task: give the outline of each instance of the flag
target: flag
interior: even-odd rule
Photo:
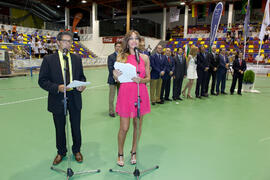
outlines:
[[[242,13],[243,15],[247,13],[247,9],[248,3],[249,0],[243,0],[242,3],[241,15]]]
[[[192,5],[192,17],[197,17],[197,6],[196,5]]]
[[[247,4],[246,13],[244,24],[244,30],[245,38],[249,37],[248,36],[249,30],[250,16],[250,0],[248,0]]]
[[[211,26],[210,35],[209,39],[210,39],[209,47],[210,49],[213,44],[215,40],[217,31],[219,26],[220,21],[222,12],[223,10],[223,3],[221,2],[219,2],[216,6],[212,16]]]
[[[186,59],[188,56],[190,51],[190,47],[189,44],[186,44],[185,49]]]
[[[265,6],[265,10],[263,19],[260,32],[259,37],[262,42],[265,34],[266,27],[270,24],[270,19],[269,15],[270,17],[269,10],[269,0],[267,0],[267,2]]]
[[[261,11],[264,12],[265,8],[266,0],[262,0],[262,3],[261,8],[262,6]]]
[[[179,19],[180,9],[179,9],[176,7],[171,7],[170,10],[170,22],[174,22],[179,21]]]

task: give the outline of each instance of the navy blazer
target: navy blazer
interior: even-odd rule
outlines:
[[[165,63],[166,57],[163,55],[161,55],[161,59],[160,60],[157,54],[158,53],[154,53],[156,54],[150,56],[150,60],[151,72],[151,79],[159,79],[160,77],[160,72],[163,71],[165,72]]]
[[[48,111],[53,113],[54,114],[63,114],[64,112],[63,102],[64,94],[60,92],[58,92],[58,86],[64,83],[58,52],[57,53],[45,56],[42,63],[40,70],[38,82],[39,86],[43,89],[47,91],[48,91]],[[70,54],[71,57],[72,71],[73,80],[86,81],[86,79],[84,75],[81,57],[78,57],[80,56],[74,54]],[[82,106],[81,92],[75,89],[71,91],[68,93],[73,93],[73,98],[75,102],[75,107],[77,110],[81,110]]]
[[[175,70],[175,64],[174,60],[172,56],[169,56],[170,60],[170,63],[168,60],[167,56],[165,56],[165,73],[163,77],[161,78],[164,79],[170,79],[172,75],[168,74],[172,71],[173,73]]]
[[[197,70],[204,71],[206,67],[209,67],[208,57],[208,53],[206,52],[205,51],[205,55],[204,57],[203,52],[202,54],[201,52],[197,54]]]
[[[219,61],[218,59],[219,63],[218,69],[226,69],[227,71],[226,64],[229,63],[228,57],[225,55],[225,61],[224,63],[224,59],[222,55],[220,53],[218,56]]]
[[[240,64],[239,59],[235,59],[233,62],[233,64],[232,68],[234,69],[234,73],[239,73],[240,74],[239,70],[245,71],[247,67],[246,66],[246,62],[247,61],[243,60],[242,61],[241,67]]]
[[[117,84],[114,78],[113,77],[114,64],[115,64],[117,56],[117,53],[115,52],[113,53],[112,54],[108,56],[107,63],[109,73],[107,83],[111,85],[113,85]]]

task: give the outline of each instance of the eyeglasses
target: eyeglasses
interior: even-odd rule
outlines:
[[[72,40],[68,40],[62,39],[63,40],[59,40],[65,43],[72,43],[73,41]]]

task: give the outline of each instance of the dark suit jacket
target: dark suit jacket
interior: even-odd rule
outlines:
[[[209,64],[209,69],[212,70],[216,67],[217,69],[219,65],[219,61],[218,54],[215,54],[215,58],[213,54],[214,53],[208,53],[207,57]]]
[[[185,56],[181,55],[182,59],[182,63],[180,63],[180,60],[178,55],[177,54],[174,58],[175,67],[174,70],[174,75],[176,79],[178,79],[183,78],[186,74],[187,76],[187,69],[186,60]]]
[[[151,71],[151,79],[159,79],[160,77],[160,72],[163,71],[165,72],[165,63],[166,57],[163,55],[161,55],[161,61],[159,58],[156,52],[154,55],[150,56],[150,65],[152,70]]]
[[[172,77],[169,75],[170,71],[174,72],[175,68],[175,65],[174,60],[172,56],[169,56],[170,60],[170,63],[168,60],[167,56],[165,56],[165,73],[163,77],[161,78],[164,79],[169,79]]]
[[[109,72],[107,83],[111,85],[113,85],[117,84],[113,77],[114,64],[116,61],[117,55],[115,51],[113,54],[112,52],[112,54],[108,56],[107,63],[108,68]]]
[[[208,55],[207,54],[209,53],[205,52],[205,56],[204,57],[203,52],[202,54],[201,52],[197,54],[197,70],[204,71],[206,67],[209,67],[209,63],[207,57]]]
[[[228,57],[225,55],[225,61],[224,63],[224,59],[222,55],[220,53],[218,56],[219,65],[218,70],[222,69],[225,70],[223,69],[227,70],[225,65],[228,63],[229,63]]]
[[[234,69],[234,73],[239,73],[240,74],[239,70],[245,71],[247,67],[246,68],[246,64],[245,60],[242,60],[242,63],[240,67],[240,64],[239,59],[235,59],[233,62],[233,64],[232,68]]]
[[[49,92],[48,97],[48,111],[53,113],[56,114],[64,114],[63,101],[64,94],[60,92],[58,92],[58,86],[62,84],[64,84],[59,57],[58,53],[54,53],[56,54],[49,55],[44,57],[43,60],[40,70],[38,84],[39,82],[40,87]],[[83,70],[81,58],[77,55],[71,54],[71,58],[72,70],[73,80],[86,81]],[[71,91],[68,93],[73,93],[75,104],[77,110],[81,110],[82,106],[81,92],[80,92],[75,89]]]

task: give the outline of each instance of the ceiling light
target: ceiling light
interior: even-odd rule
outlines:
[[[58,5],[57,4],[57,8],[60,8],[62,6]]]
[[[181,2],[180,5],[185,5],[185,2]]]
[[[81,3],[87,3],[87,1],[86,0],[82,0]]]

